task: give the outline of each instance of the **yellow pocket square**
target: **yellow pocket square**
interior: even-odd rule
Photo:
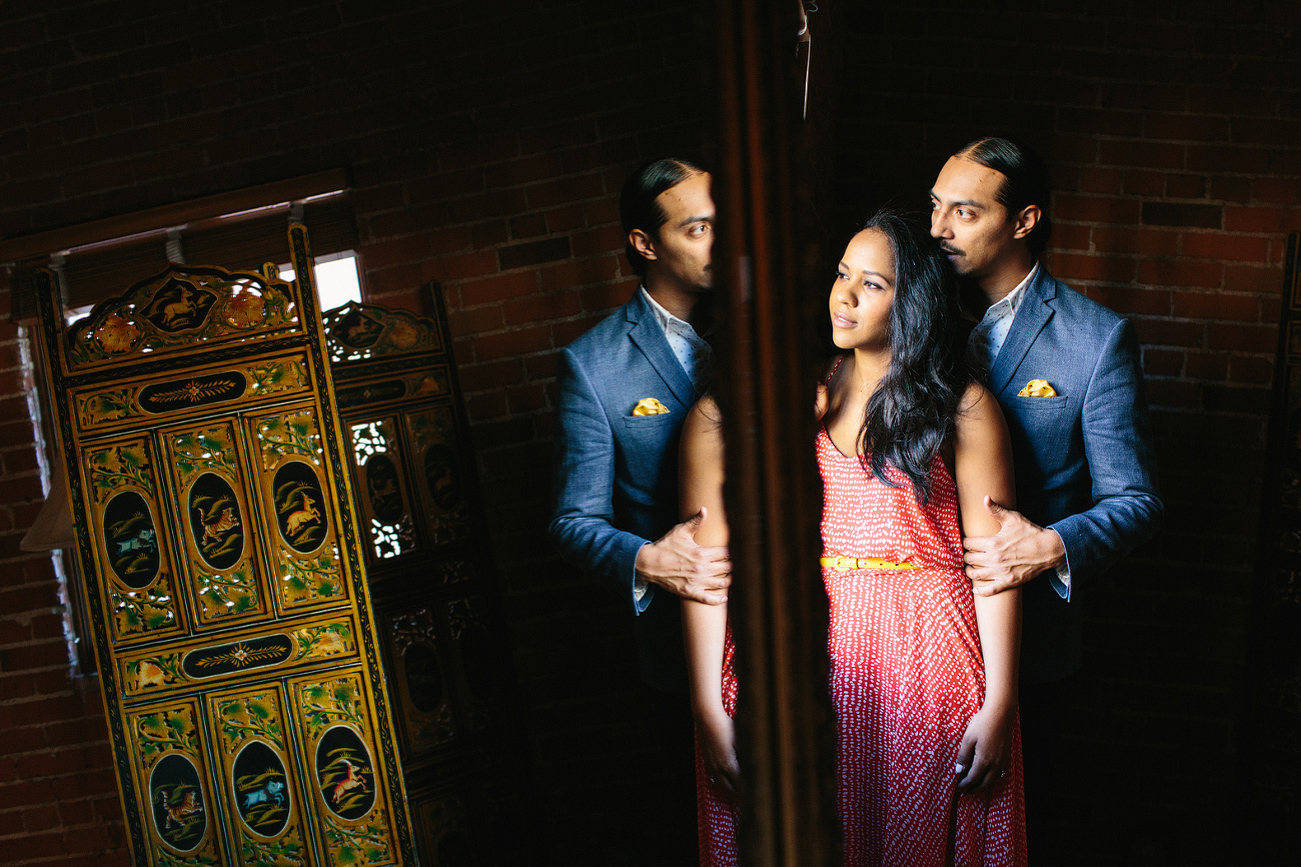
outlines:
[[[666,414],[670,412],[668,408],[658,400],[654,398],[644,398],[638,401],[631,414],[633,416],[646,416],[662,414]]]
[[[1018,392],[1017,396],[1024,397],[1049,397],[1056,396],[1056,392],[1046,380],[1038,379],[1032,379]]]

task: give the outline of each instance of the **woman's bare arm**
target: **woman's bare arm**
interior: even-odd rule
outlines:
[[[990,597],[974,596],[976,616],[985,668],[986,691],[980,712],[971,720],[959,751],[959,788],[982,789],[992,785],[1007,768],[1011,756],[1013,722],[1016,718],[1021,620],[1020,588]],[[1005,421],[994,398],[984,387],[974,384],[967,389],[958,419],[954,445],[955,476],[963,535],[993,535],[1000,527],[988,504],[991,500],[1014,508],[1015,494],[1011,449]]]
[[[727,790],[735,790],[737,774],[732,722],[723,708],[721,679],[728,604],[710,605],[683,599],[682,604],[684,640],[690,684],[692,709],[707,770]],[[724,459],[721,420],[717,407],[711,398],[705,396],[690,412],[683,429],[679,462],[680,515],[685,519],[704,509],[706,517],[696,534],[696,542],[703,546],[727,546],[728,530],[723,501]]]

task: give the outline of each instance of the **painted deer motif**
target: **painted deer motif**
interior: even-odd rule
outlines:
[[[183,284],[180,289],[179,299],[164,306],[162,312],[162,325],[171,326],[177,319],[183,319],[197,311],[192,295]]]
[[[347,766],[347,776],[337,784],[332,791],[331,798],[336,807],[340,802],[348,790],[359,787],[364,791],[366,787],[366,781],[356,766],[346,759],[342,759],[343,763]]]
[[[202,812],[202,806],[198,801],[195,790],[187,790],[177,803],[165,805],[166,817],[165,830],[169,830],[174,823],[179,826],[184,826],[186,817],[192,814]]]
[[[289,535],[296,534],[303,524],[318,522],[320,518],[320,514],[315,505],[315,501],[304,492],[302,496],[302,508],[288,514],[286,527]]]
[[[196,509],[199,513],[200,521],[205,527],[201,543],[205,543],[210,539],[218,542],[223,534],[239,525],[239,520],[235,515],[233,507],[229,507],[223,510],[215,522],[209,523],[203,523],[203,514],[202,509]]]

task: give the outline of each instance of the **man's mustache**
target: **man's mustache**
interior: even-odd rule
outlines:
[[[965,255],[964,251],[944,243],[939,244],[941,250],[946,254],[961,255]]]

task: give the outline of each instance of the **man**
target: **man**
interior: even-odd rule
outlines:
[[[640,673],[656,715],[653,735],[660,739],[677,779],[665,826],[675,835],[684,831],[685,857],[694,861],[695,809],[693,730],[688,697],[679,597],[717,604],[725,600],[732,572],[726,548],[696,546],[693,532],[709,518],[703,512],[680,524],[678,510],[678,443],[682,424],[703,386],[710,350],[691,325],[701,298],[710,288],[714,214],[709,174],[684,160],[664,159],[644,166],[625,183],[619,203],[628,259],[642,282],[630,301],[561,352],[558,374],[559,395],[554,511],[549,535],[561,555],[614,590],[634,615]]]
[[[988,500],[986,506],[1002,525],[997,536],[964,539],[967,571],[977,594],[990,595],[1022,584],[1024,603],[1020,702],[1025,762],[1028,829],[1040,848],[1036,861],[1053,848],[1040,821],[1058,815],[1060,785],[1051,775],[1052,765],[1066,759],[1060,748],[1065,708],[1081,664],[1081,599],[1093,579],[1154,533],[1161,515],[1137,339],[1129,322],[1052,278],[1038,261],[1050,234],[1048,169],[1032,151],[1008,139],[986,138],[967,145],[945,163],[932,190],[932,234],[958,274],[981,318],[970,336],[969,355],[1003,410],[1011,437],[1016,473],[1017,512]]]

